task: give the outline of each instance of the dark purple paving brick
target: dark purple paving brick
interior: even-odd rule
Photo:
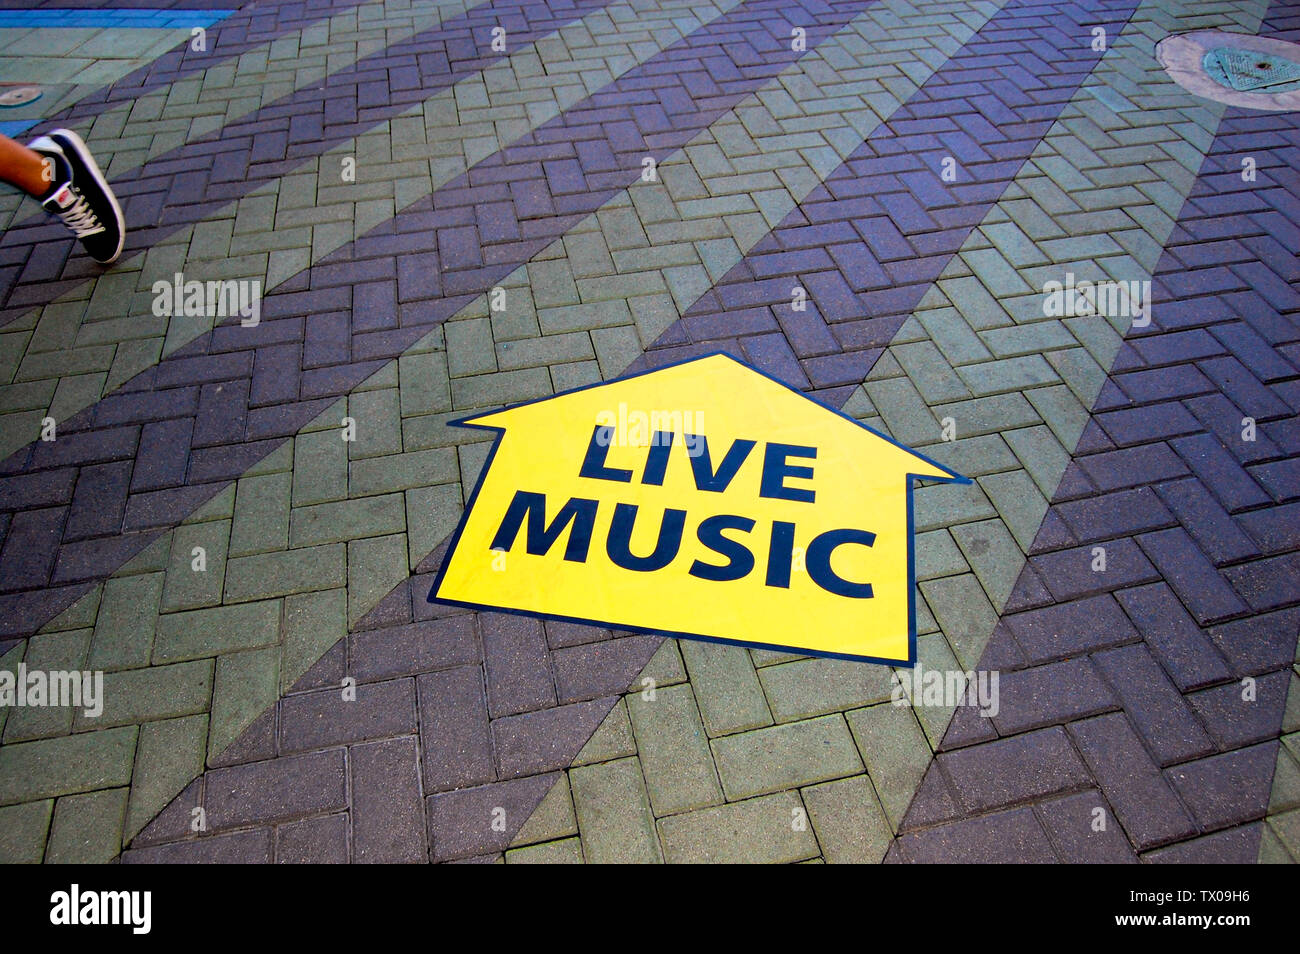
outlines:
[[[493,718],[555,706],[557,701],[550,670],[549,655],[540,621],[512,614],[482,612],[479,616],[486,669],[488,707]]]
[[[1111,591],[1159,579],[1160,575],[1132,539],[1124,538],[1103,544],[1105,563],[1105,570],[1093,570],[1094,564],[1101,556],[1092,545],[1031,556],[1029,562],[1056,600],[1064,601],[1088,595]]]
[[[350,746],[352,843],[355,861],[375,863],[425,863],[428,859],[425,823],[418,768],[417,741],[414,737],[407,737]]]
[[[559,703],[565,703],[623,693],[628,689],[629,681],[625,675],[637,662],[652,654],[661,642],[661,637],[643,635],[627,635],[619,638],[552,651],[551,657]]]
[[[214,831],[253,823],[260,824],[341,809],[347,804],[343,749],[331,749],[210,771],[206,777],[204,800],[209,830]]]
[[[1112,451],[1080,458],[1077,462],[1095,487],[1103,492],[1145,485],[1182,476],[1187,473],[1187,468],[1166,444],[1158,443]]]
[[[1248,609],[1221,574],[1197,547],[1189,535],[1181,527],[1142,535],[1137,539],[1143,550],[1197,620],[1203,625],[1245,613]]]
[[[274,707],[261,713],[238,738],[218,753],[208,753],[208,764],[210,768],[223,767],[271,759],[277,754],[276,731],[278,707]]]
[[[1188,479],[1160,484],[1156,489],[1160,497],[1199,546],[1217,565],[1258,555],[1259,549],[1238,525],[1247,526],[1244,519],[1234,520],[1199,480]]]
[[[1259,859],[1259,850],[1262,828],[1259,822],[1230,829],[1149,852],[1142,856],[1142,862],[1156,864],[1231,864],[1235,865],[1256,864]]]
[[[1217,393],[1187,401],[1186,406],[1236,461],[1247,463],[1268,459],[1279,455],[1279,449],[1257,428],[1254,440],[1246,440],[1244,434],[1247,424],[1244,418],[1257,416],[1238,407],[1223,394]]]
[[[1294,675],[1288,670],[1263,675],[1254,680],[1254,698],[1245,698],[1248,694],[1245,686],[1236,682],[1190,694],[1188,699],[1215,740],[1220,750],[1228,750],[1277,738],[1281,731],[1288,690]]]
[[[1140,532],[1166,526],[1174,522],[1172,515],[1150,487],[1138,488],[1060,504],[1053,508],[1053,513],[1065,522],[1077,543],[1087,543]]]
[[[546,620],[544,626],[548,643],[552,649],[557,649],[586,644],[612,638],[612,634],[609,630],[589,625],[552,620]]]
[[[1211,830],[1262,818],[1267,808],[1278,749],[1278,742],[1270,742],[1214,756],[1172,768],[1165,773],[1204,830]]]
[[[500,778],[513,778],[566,768],[617,702],[617,696],[570,704],[493,720],[492,729]]]
[[[122,864],[242,864],[267,863],[271,861],[271,828],[221,834],[168,844],[124,851],[121,857]]]
[[[341,813],[298,821],[278,826],[275,831],[274,856],[276,863],[325,864],[340,864],[349,862],[348,833],[348,815]]]
[[[407,678],[378,683],[364,683],[355,687],[355,700],[344,700],[342,689],[337,687],[309,693],[292,694],[281,700],[279,724],[280,752],[285,753],[304,751],[371,739],[382,739],[416,732],[415,681]]]
[[[1104,594],[1064,604],[1051,606],[1005,617],[1004,621],[1029,662],[1040,663],[1068,657],[1083,652],[1135,641],[1140,637],[1111,595]]]
[[[349,637],[352,663],[351,674],[361,682],[478,663],[481,655],[472,614],[465,613],[440,619],[409,623],[358,632]]]
[[[1140,633],[1147,646],[1172,678],[1181,692],[1222,681],[1232,676],[1232,671],[1214,645],[1192,618],[1170,588],[1164,582],[1122,591],[1116,595],[1120,604]]]
[[[495,783],[429,796],[426,806],[433,861],[445,861],[471,857],[506,848],[546,794],[563,775],[553,773]],[[494,818],[501,818],[504,823],[498,831],[493,825]]]
[[[1183,364],[1160,368],[1115,375],[1110,380],[1119,387],[1133,404],[1148,404],[1173,399],[1179,399],[1205,393],[1214,390],[1214,384],[1195,365]]]
[[[1294,658],[1297,635],[1300,631],[1300,610],[1289,609],[1216,626],[1210,630],[1210,638],[1239,676],[1258,674],[1290,666]]]
[[[1052,845],[1032,809],[1027,806],[1017,809],[980,816],[900,836],[895,844],[902,860],[911,863],[973,863],[977,864],[1032,863],[1050,863],[1058,861]]]
[[[1201,360],[1197,365],[1213,383],[1224,397],[1248,416],[1257,420],[1281,416],[1290,412],[1286,403],[1274,395],[1268,387],[1250,370],[1234,357],[1226,356]],[[1237,422],[1240,430],[1240,417]]]
[[[1290,553],[1228,568],[1222,572],[1231,583],[1235,591],[1243,597],[1253,610],[1260,612],[1295,603],[1300,597],[1300,553]]]
[[[1175,794],[1145,750],[1123,714],[1112,713],[1070,725],[1071,735],[1133,844],[1141,850],[1197,834],[1196,826],[1184,810]]]
[[[1089,863],[1110,864],[1137,863],[1137,857],[1103,796],[1095,789],[1060,798],[1041,802],[1034,806],[1040,821],[1050,838],[1061,861],[1069,863]]]
[[[962,813],[959,805],[937,763],[932,761],[923,778],[900,826],[900,832],[925,828],[954,819]]]
[[[1118,410],[1096,415],[1094,419],[1117,447],[1131,446],[1196,432],[1200,430],[1201,425],[1181,403],[1169,402],[1152,406]]]
[[[1300,548],[1300,502],[1297,502],[1244,513],[1238,516],[1235,524],[1241,527],[1266,555]]]
[[[991,719],[999,734],[1004,736],[1073,720],[1096,714],[1116,707],[1115,698],[1085,656],[1023,670],[1002,673],[999,680],[999,713]]]
[[[1096,653],[1092,658],[1123,703],[1123,708],[1159,764],[1166,765],[1211,754],[1216,747],[1191,708],[1161,668],[1146,645],[1133,645]]]
[[[495,779],[495,764],[481,669],[477,666],[466,666],[418,677],[418,690],[424,783],[427,791],[437,792],[489,782]]]
[[[1247,472],[1278,501],[1292,500],[1300,497],[1300,460],[1293,458],[1259,464],[1247,468]]]
[[[1085,768],[1061,727],[1053,727],[941,754],[937,758],[964,808],[970,812],[986,811],[1081,787],[1091,781]]]

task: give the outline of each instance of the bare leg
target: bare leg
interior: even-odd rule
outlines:
[[[8,183],[39,199],[44,198],[49,191],[52,183],[52,170],[47,167],[47,160],[32,150],[5,136],[0,135],[0,180]]]

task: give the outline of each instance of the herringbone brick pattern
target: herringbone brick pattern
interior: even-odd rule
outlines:
[[[98,723],[59,710],[0,710],[0,853],[12,859],[168,860],[854,861],[953,859],[1288,858],[1295,853],[1295,681],[1294,396],[1295,125],[1225,110],[1177,89],[1153,61],[1154,42],[1189,26],[1281,33],[1264,3],[852,2],[594,3],[340,4],[232,17],[215,67],[182,50],[73,109],[67,118],[104,146],[150,251],[94,279],[46,227],[14,227],[0,249],[10,267],[1,446],[20,449],[0,474],[0,592],[10,648],[0,667],[103,668],[110,702]],[[1003,710],[992,721],[946,705],[891,706],[891,670],[431,606],[424,598],[487,445],[448,419],[721,347],[977,479],[917,491],[920,662],[926,670],[1001,669]],[[148,315],[151,283],[174,272],[265,280],[262,325]],[[1159,265],[1154,326],[1122,344],[1129,320],[1043,315],[1045,280],[1151,277]],[[45,415],[59,421],[56,442],[32,442]],[[1255,440],[1233,442],[1236,416],[1254,418]],[[1259,160],[1258,182],[1235,175],[1244,151]],[[505,50],[489,48],[497,24],[507,24]],[[356,157],[356,183],[337,171]]]
[[[1276,238],[1296,229],[1300,133],[1290,116],[1228,114],[1157,270],[1152,328],[1134,331],[1123,347],[1043,525],[1011,602],[979,664],[1004,671],[1001,714],[988,721],[959,710],[895,846],[899,859],[998,857],[1012,843],[1074,861],[1131,858],[1134,851],[1160,861],[1286,859],[1298,850],[1286,813],[1300,807],[1300,771],[1293,756],[1300,720],[1294,692],[1300,557],[1294,528],[1297,352],[1297,257]],[[1276,138],[1257,181],[1243,182],[1240,159],[1265,135]],[[1022,764],[1024,746],[1050,743],[1054,754],[1034,776],[1008,771],[1007,758]],[[968,833],[997,830],[1003,843]],[[1098,810],[1109,827],[1092,827]],[[1092,692],[1065,691],[1084,682]]]

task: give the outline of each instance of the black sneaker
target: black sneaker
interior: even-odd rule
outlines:
[[[125,235],[125,224],[120,206],[86,145],[76,133],[65,129],[57,129],[31,142],[28,147],[52,161],[52,188],[42,200],[43,208],[60,218],[82,244],[88,254],[98,262],[106,265],[115,261],[121,253]]]

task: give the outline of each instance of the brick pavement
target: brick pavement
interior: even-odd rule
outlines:
[[[302,76],[259,100],[214,92],[212,112],[249,157],[285,127],[257,182],[191,185],[179,162],[226,140],[207,122],[120,150],[123,181],[153,181],[177,228],[120,278],[91,276],[29,228],[4,242],[46,270],[0,343],[15,357],[3,400],[5,439],[62,408],[55,446],[30,444],[6,463],[1,567],[11,648],[0,664],[106,668],[110,705],[98,724],[48,711],[0,711],[0,851],[9,858],[154,860],[861,860],[1290,858],[1295,854],[1294,577],[1295,258],[1295,128],[1290,116],[1227,110],[1177,90],[1153,63],[1153,42],[1190,23],[1285,35],[1295,25],[1262,3],[1069,5],[928,3],[730,4],[642,27],[664,5],[632,2],[532,22],[536,7],[437,8],[438,25],[416,34],[429,9],[383,8],[396,40],[327,61],[324,88],[365,103],[367,64],[384,64],[390,86],[420,45],[507,12],[536,28],[479,78],[485,59],[454,75],[417,55],[419,85],[326,134],[291,117],[331,108]],[[890,705],[890,670],[447,609],[424,601],[442,546],[487,448],[446,425],[448,418],[721,346],[978,479],[973,487],[918,490],[921,666],[1002,670],[1002,712],[989,721],[964,708]],[[260,328],[167,321],[139,337],[115,317],[147,310],[145,275],[216,268],[297,206],[307,235],[236,266],[268,283]],[[1069,268],[1089,277],[1157,278],[1153,327],[1120,344],[1128,321],[1044,318],[1040,286]],[[325,183],[326,162],[353,151],[395,161],[414,137],[416,157],[447,135],[456,153],[360,197]],[[284,52],[310,32],[348,48],[350,7],[340,3],[315,27],[291,9],[241,38]],[[583,87],[532,82],[539,59],[557,72],[596,36]],[[189,55],[131,79],[169,89]],[[74,107],[78,117],[110,115],[120,89]],[[658,157],[661,182],[638,182],[642,156]],[[795,318],[790,285],[808,288],[813,308]],[[1258,159],[1259,180],[1240,183],[1241,152]],[[236,85],[255,82],[257,63],[241,56]],[[795,54],[785,38],[805,24],[808,53]],[[490,311],[484,292],[505,287],[507,311]],[[204,546],[211,571],[190,570],[192,547]],[[350,414],[359,440],[344,445],[336,428]],[[1259,430],[1250,446],[1235,435],[1248,414]],[[1107,28],[1107,51],[1088,45],[1093,24]],[[1256,703],[1238,701],[1243,677],[1255,678]],[[957,158],[957,182],[938,176],[944,156]],[[1106,547],[1108,570],[1092,573],[1093,546]],[[343,677],[357,679],[356,702],[341,699]],[[948,416],[961,439],[940,439]]]

